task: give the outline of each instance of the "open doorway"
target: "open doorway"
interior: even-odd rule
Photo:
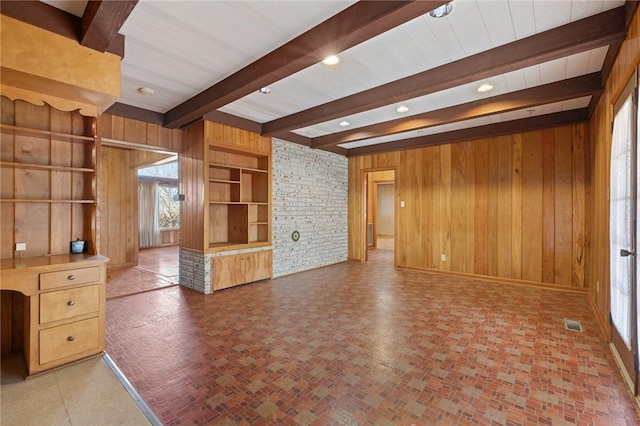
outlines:
[[[368,261],[387,261],[394,264],[395,238],[395,195],[396,191],[395,182],[395,170],[380,170],[365,173],[365,218],[366,254],[364,258]]]
[[[180,206],[177,200],[178,182],[178,158],[176,153],[146,150],[110,143],[102,148],[102,203],[104,207],[100,216],[101,252],[111,259],[107,267],[107,300],[178,284],[180,229]]]

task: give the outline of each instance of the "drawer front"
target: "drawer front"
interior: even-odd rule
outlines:
[[[97,317],[89,319],[55,327],[49,329],[41,330],[39,334],[40,364],[44,364],[93,349],[97,349],[99,345],[99,322]]]
[[[69,270],[44,273],[40,273],[40,289],[43,290],[51,289],[68,286],[95,283],[100,280],[100,267],[95,267],[81,268]]]
[[[83,287],[40,294],[40,324],[44,324],[50,322],[70,318],[81,315],[97,312],[99,308],[99,285],[92,285]]]

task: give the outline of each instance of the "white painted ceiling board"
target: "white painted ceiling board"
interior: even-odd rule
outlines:
[[[163,113],[173,108],[353,4],[356,0],[264,1],[178,1],[140,0],[120,31],[126,38],[126,55],[122,62],[122,95],[119,102]],[[279,118],[412,75],[623,5],[625,0],[454,0],[452,14],[437,20],[425,14],[372,39],[338,54],[342,60],[335,68],[318,63],[271,85],[272,93],[267,95],[254,92],[218,110],[261,123]],[[350,129],[400,118],[599,71],[609,48],[596,49],[468,84],[462,86],[294,130],[298,134],[315,137],[346,130],[337,124],[344,118],[351,122]],[[590,97],[537,107],[534,111],[525,110],[505,113],[383,138],[379,142],[463,128],[540,114],[587,107]],[[47,3],[81,17],[87,1],[47,0]],[[489,82],[496,88],[491,92],[482,95],[475,90],[481,82]],[[157,93],[153,96],[143,96],[136,90],[143,86],[151,87]],[[401,104],[409,105],[410,111],[402,116],[394,110]],[[373,141],[360,141],[355,144],[369,144]]]

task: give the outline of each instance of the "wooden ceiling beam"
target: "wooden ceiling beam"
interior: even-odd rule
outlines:
[[[82,31],[82,19],[76,16],[42,2],[34,0],[27,0],[25,1],[3,1],[0,9],[0,13],[13,18],[79,42]],[[117,55],[124,58],[124,36],[118,34],[111,41],[106,51]]]
[[[622,41],[626,35],[625,21],[626,17],[625,6],[621,7],[550,30],[483,52],[389,83],[271,121],[263,124],[263,135],[270,135],[277,132],[294,130],[335,119],[448,89],[516,70]]]
[[[81,22],[81,31],[80,44],[86,47],[102,52],[106,51],[117,36],[120,29],[127,19],[139,0],[100,1],[90,0],[87,4]]]
[[[327,56],[338,53],[359,44],[423,14],[447,2],[442,0],[428,1],[360,1],[278,48],[167,112],[165,116],[165,126],[174,128],[183,126],[223,106],[319,62]]]
[[[543,105],[586,96],[592,96],[602,92],[603,87],[600,72],[590,74],[527,89],[495,96],[428,112],[346,131],[335,133],[312,139],[312,147],[317,148],[406,132],[501,113]]]
[[[568,125],[588,121],[589,117],[588,108],[574,110],[544,115],[465,129],[385,143],[349,149],[347,156],[356,156],[419,148],[428,146],[476,140],[477,139],[494,137]]]

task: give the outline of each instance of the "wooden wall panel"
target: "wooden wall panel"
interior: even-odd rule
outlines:
[[[584,178],[588,191],[585,195],[585,217],[579,219],[580,224],[584,221],[586,228],[585,236],[587,251],[583,254],[584,272],[585,279],[598,322],[607,339],[610,339],[611,328],[608,321],[610,309],[609,220],[609,192],[610,170],[611,130],[613,118],[613,106],[636,68],[640,62],[640,12],[636,12],[624,41],[605,85],[605,89],[591,117],[589,133],[585,139],[584,150],[587,163]],[[572,255],[578,256],[580,251],[572,247]],[[580,236],[572,243],[579,247]],[[576,279],[583,270],[577,267]],[[579,181],[583,177],[579,175],[574,177]]]
[[[108,147],[102,147],[101,187],[101,195],[100,204],[101,208],[100,221],[101,245],[101,253],[110,258],[109,267],[124,265],[133,265],[138,263],[138,233],[137,229],[138,209],[137,184],[136,170],[131,168],[131,150]]]
[[[100,118],[101,130],[102,137],[124,142],[139,145],[142,149],[146,146],[150,149],[161,149],[173,152],[182,152],[182,130],[178,129],[168,129],[158,125],[128,118],[106,114],[102,114]]]
[[[580,255],[586,248],[586,168],[590,163],[584,152],[588,145],[587,123],[577,125],[399,152],[349,158],[349,259],[361,261],[364,226],[362,218],[363,171],[385,166],[397,168],[396,185],[399,200],[405,200],[405,208],[398,208],[397,231],[398,244],[396,258],[399,267],[447,271],[548,284],[564,287],[585,287],[584,255]],[[444,253],[446,261],[440,259]]]

